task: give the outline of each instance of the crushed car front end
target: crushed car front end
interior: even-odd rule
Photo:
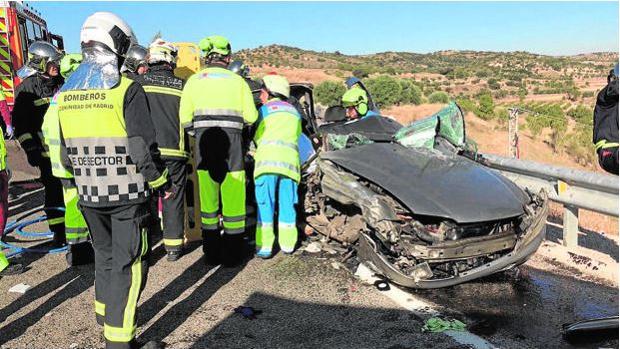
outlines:
[[[342,150],[323,153],[317,161],[315,171],[307,175],[305,183],[307,192],[305,199],[306,222],[320,233],[342,243],[355,246],[359,260],[397,284],[413,288],[438,288],[451,286],[503,271],[524,263],[539,247],[544,237],[547,214],[547,198],[544,192],[536,194],[523,191],[500,175],[472,161],[460,157],[448,159],[435,153],[413,153],[412,157],[425,160],[417,163],[395,161],[389,158],[390,154],[407,159],[405,155],[398,155],[399,145],[371,144],[349,154]],[[426,179],[436,181],[435,187],[424,185]],[[456,183],[450,175],[454,175],[460,179]],[[388,161],[390,165],[382,164],[382,160]],[[464,187],[473,190],[463,192]],[[347,162],[348,158],[358,162]]]

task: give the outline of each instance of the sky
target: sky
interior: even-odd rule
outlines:
[[[364,54],[389,51],[402,51],[425,53],[446,50],[522,51],[552,55],[566,55],[605,51],[619,52],[619,2],[337,2],[52,2],[28,2],[46,18],[50,31],[63,36],[67,52],[79,52],[79,30],[86,17],[97,10],[115,12],[131,25],[141,44],[148,45],[154,34],[160,31],[164,39],[177,42],[184,41],[197,42],[205,36],[216,34],[228,37],[234,50],[274,44],[280,44],[318,51],[339,51],[345,54]]]

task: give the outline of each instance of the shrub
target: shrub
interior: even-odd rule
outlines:
[[[487,81],[487,83],[488,85],[491,90],[498,90],[502,87],[501,86],[497,80],[493,78],[492,78]]]
[[[476,115],[483,119],[487,120],[491,119],[494,115],[494,107],[495,109],[493,98],[490,94],[485,93],[479,96],[478,106]]]
[[[317,102],[325,106],[329,106],[340,105],[342,96],[346,90],[345,86],[341,83],[330,81],[324,81],[317,85],[314,91],[314,95],[316,98]]]
[[[585,105],[581,104],[576,107],[577,108],[571,109],[568,113],[568,115],[581,124],[592,125],[593,121],[593,110],[589,107]]]
[[[501,124],[505,124],[508,122],[509,118],[509,110],[503,107],[498,107],[500,108],[496,108],[494,112],[494,118],[500,122]]]
[[[489,69],[482,69],[477,71],[476,71],[475,75],[479,78],[485,78],[491,75],[492,73],[493,72]]]
[[[585,98],[593,97],[595,93],[594,91],[583,91],[582,93],[582,97]]]
[[[383,75],[372,79],[368,79],[365,83],[375,102],[380,107],[388,107],[400,103],[402,88],[397,78]]]
[[[368,77],[371,72],[371,69],[368,67],[356,67],[352,72],[353,76],[358,77],[356,78],[362,79]]]
[[[430,103],[441,103],[445,104],[449,102],[449,97],[447,93],[441,91],[437,91],[430,94],[428,98]]]
[[[403,79],[399,81],[401,87],[401,91],[400,98],[399,102],[405,104],[413,104],[417,105],[421,104],[422,100],[422,92],[420,88],[408,80]]]
[[[475,103],[471,100],[467,98],[459,98],[461,99],[457,99],[457,103],[464,111],[468,112],[472,112],[476,113],[477,111],[477,107]]]

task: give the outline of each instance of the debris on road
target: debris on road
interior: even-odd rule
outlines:
[[[422,329],[423,332],[427,332],[438,333],[450,330],[453,331],[465,331],[466,325],[462,322],[456,319],[450,320],[445,320],[438,317],[433,317],[427,320],[426,320],[425,324]]]
[[[21,283],[12,287],[7,291],[10,293],[14,293],[25,294],[31,287],[32,286],[22,283]]]
[[[256,316],[261,314],[263,312],[260,310],[255,309],[252,307],[240,306],[236,308],[235,307],[234,312],[240,314],[245,318],[251,320],[257,319],[256,318]]]
[[[384,280],[378,280],[374,282],[374,285],[378,290],[382,291],[386,291],[390,290],[390,286],[388,282]]]
[[[306,251],[309,253],[318,253],[322,250],[321,245],[319,242],[312,242],[305,247],[305,251]]]

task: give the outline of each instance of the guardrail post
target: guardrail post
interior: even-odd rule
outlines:
[[[570,205],[564,205],[563,228],[563,244],[565,247],[574,248],[578,246],[578,234],[579,230],[578,221],[578,208],[574,206]]]

